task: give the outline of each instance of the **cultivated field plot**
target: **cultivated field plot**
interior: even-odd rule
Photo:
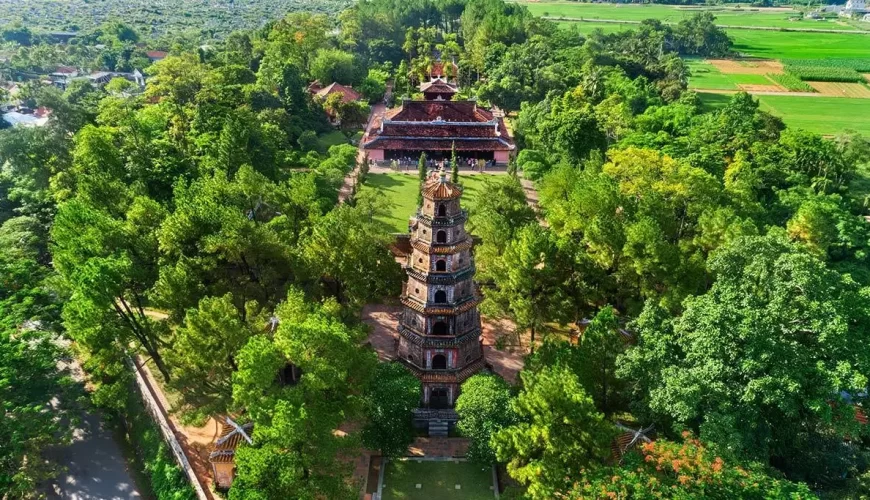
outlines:
[[[789,127],[794,127],[825,135],[833,136],[848,130],[853,130],[866,135],[870,135],[870,122],[867,118],[870,114],[870,99],[860,99],[850,98],[758,95],[754,96],[760,103],[760,108],[782,118]],[[716,109],[726,105],[731,98],[731,94],[717,93],[699,93],[700,100],[710,109]]]
[[[706,61],[715,67],[720,71],[729,74],[763,75],[770,74],[779,74],[783,72],[783,65],[779,61],[762,59],[737,60],[727,59],[709,59]]]
[[[711,61],[696,59],[686,60],[690,72],[689,87],[695,89],[724,90],[769,91],[782,91],[786,90],[767,78],[764,73],[737,73],[723,70],[722,68],[755,71],[757,67],[745,67],[734,61],[719,60]]]
[[[826,96],[837,97],[860,98],[870,98],[870,88],[866,84],[858,83],[828,82],[814,82],[810,81],[806,83],[814,88],[819,93]]]
[[[491,468],[473,464],[468,462],[440,461],[423,461],[409,460],[401,461],[391,460],[386,464],[382,489],[382,500],[492,500],[494,496]]]
[[[654,4],[604,4],[556,1],[558,2],[523,2],[533,14],[540,16],[591,19],[638,21],[650,18],[675,23],[687,18],[698,12],[709,11],[717,17],[717,24],[728,26],[789,28],[798,29],[819,29],[849,31],[857,28],[837,20],[828,21],[822,20],[795,20],[789,19],[799,16],[799,12],[789,8],[748,8],[677,6]]]
[[[733,50],[749,56],[772,59],[792,58],[801,59],[856,58],[870,57],[870,35],[862,34],[790,32],[735,29],[737,30],[726,30],[734,43]]]
[[[419,188],[419,182],[416,170],[412,172],[404,173],[387,173],[369,174],[362,190],[380,189],[393,205],[388,216],[376,218],[381,222],[389,226],[389,231],[405,233],[408,229],[408,219],[416,212],[417,195]],[[460,183],[464,189],[462,200],[463,209],[473,210],[477,195],[485,179],[494,176],[488,175],[460,175]]]

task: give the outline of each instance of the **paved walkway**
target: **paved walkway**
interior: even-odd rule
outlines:
[[[105,424],[100,413],[94,409],[81,415],[82,420],[73,431],[73,441],[71,445],[51,450],[48,454],[68,469],[61,475],[48,483],[46,495],[52,499],[87,500],[130,500],[142,498],[128,469],[127,462],[121,448],[116,440],[112,429]],[[74,360],[66,365],[73,379],[84,384],[85,376],[78,362]],[[52,403],[59,404],[59,400]]]

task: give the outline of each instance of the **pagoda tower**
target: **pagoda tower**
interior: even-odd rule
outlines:
[[[480,297],[473,279],[475,271],[472,249],[472,239],[465,229],[467,214],[460,206],[462,187],[448,181],[442,170],[439,175],[430,178],[422,188],[423,203],[410,227],[410,244],[412,249],[406,265],[407,278],[401,298],[403,309],[398,327],[399,337],[398,358],[421,379],[423,390],[423,408],[436,409],[452,408],[457,397],[460,384],[467,378],[484,368],[480,317],[477,307],[480,302]]]

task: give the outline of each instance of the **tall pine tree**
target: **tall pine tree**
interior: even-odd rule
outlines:
[[[451,155],[451,182],[458,183],[459,175],[457,156],[456,157],[455,140],[452,144]]]

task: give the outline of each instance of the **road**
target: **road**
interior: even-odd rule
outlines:
[[[54,499],[77,500],[125,500],[142,499],[126,466],[126,461],[121,449],[115,440],[112,430],[106,426],[98,414],[90,413],[83,416],[83,421],[74,432],[74,441],[71,445],[53,452],[59,463],[67,467],[67,471],[55,479],[47,496]]]
[[[112,429],[106,424],[97,410],[91,408],[81,414],[81,421],[73,432],[73,441],[70,445],[52,450],[48,454],[67,469],[48,484],[46,494],[48,498],[70,500],[139,500],[143,498],[136,486],[128,468],[126,459],[114,436]],[[84,382],[84,375],[78,363],[74,360],[68,364],[61,362],[62,367],[68,368],[72,377],[79,382]],[[57,405],[61,402],[54,400],[52,404]]]

